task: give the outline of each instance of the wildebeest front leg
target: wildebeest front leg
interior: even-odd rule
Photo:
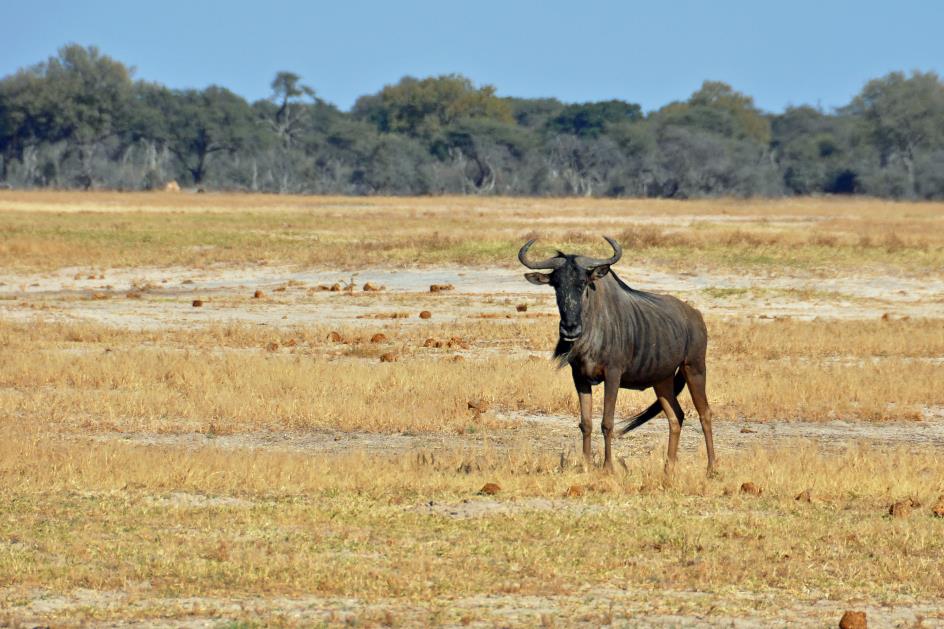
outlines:
[[[592,429],[592,389],[590,383],[577,373],[575,368],[572,373],[576,390],[577,390],[580,410],[580,428],[583,439],[583,454],[588,464],[592,461],[591,447]]]
[[[605,445],[604,470],[608,472],[613,472],[611,443],[614,426],[614,420],[616,403],[620,388],[621,374],[607,371],[605,376],[604,385],[604,407],[602,425],[602,429]]]

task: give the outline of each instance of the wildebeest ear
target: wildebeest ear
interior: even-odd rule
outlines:
[[[545,285],[550,283],[550,275],[541,273],[533,272],[524,274],[524,276],[527,280],[533,284],[540,285]]]
[[[610,265],[601,265],[596,267],[595,267],[590,271],[589,278],[590,281],[594,281],[603,278],[610,270]]]

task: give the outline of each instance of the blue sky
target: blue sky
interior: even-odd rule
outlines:
[[[886,2],[834,0],[661,2],[468,0],[464,2],[410,0],[322,2],[190,1],[45,0],[38,2],[0,0],[3,34],[0,38],[0,76],[49,57],[64,43],[94,44],[107,54],[137,69],[136,76],[178,88],[221,84],[252,100],[268,96],[272,75],[283,69],[297,72],[325,99],[347,109],[359,95],[373,92],[405,75],[423,76],[455,72],[497,87],[499,94],[530,97],[551,96],[570,102],[617,98],[640,103],[646,111],[689,96],[705,79],[722,80],[751,95],[763,110],[780,111],[789,104],[813,104],[828,109],[845,104],[867,80],[894,70],[933,70],[944,75],[944,2],[904,0]]]

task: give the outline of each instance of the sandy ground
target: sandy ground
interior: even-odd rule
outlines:
[[[362,452],[375,455],[400,455],[413,452],[465,453],[472,459],[484,452],[518,451],[523,448],[541,452],[555,452],[575,460],[580,436],[577,417],[548,415],[502,414],[497,417],[507,422],[507,428],[464,435],[346,432],[327,430],[301,433],[269,432],[213,436],[202,433],[163,434],[143,433],[103,433],[91,437],[102,442],[119,441],[136,444],[196,448],[212,446],[227,449],[259,449],[317,455]],[[913,448],[944,447],[944,409],[929,408],[923,421],[859,422],[836,421],[824,422],[748,422],[719,420],[714,422],[713,432],[718,453],[793,445],[815,445],[825,450],[846,448],[863,445],[879,448]],[[668,431],[664,418],[660,416],[614,442],[614,454],[617,458],[647,455],[654,451],[661,452],[665,447]],[[681,456],[704,450],[703,432],[697,417],[690,413],[683,427],[680,442]],[[602,449],[602,435],[594,434],[594,449]]]
[[[422,626],[434,623],[446,627],[565,626],[598,627],[604,625],[622,627],[722,627],[748,629],[771,627],[834,627],[850,603],[814,599],[790,601],[772,613],[757,610],[770,609],[771,597],[750,592],[726,592],[724,609],[718,609],[716,593],[689,591],[659,592],[613,588],[575,591],[572,595],[546,596],[483,596],[440,600],[430,603],[379,600],[368,603],[354,599],[311,597],[264,597],[238,599],[202,597],[163,598],[151,596],[146,583],[119,593],[80,589],[65,597],[39,591],[31,592],[31,601],[21,612],[26,627],[54,614],[82,611],[123,609],[140,619],[133,622],[85,622],[83,626],[112,627],[133,626],[199,628],[221,627],[227,618],[236,617],[282,625],[375,626]],[[854,602],[852,609],[866,612],[870,627],[944,627],[944,610],[938,601],[916,601],[903,598],[881,605]]]
[[[513,303],[528,302],[532,312],[555,314],[552,291],[526,283],[519,269],[450,267],[431,269],[365,269],[355,272],[308,270],[263,266],[238,269],[224,268],[202,270],[174,269],[66,269],[53,273],[30,275],[0,274],[0,317],[13,320],[30,320],[39,314],[44,320],[89,321],[133,328],[199,325],[209,323],[239,323],[274,325],[309,325],[329,322],[370,323],[369,316],[385,312],[430,310],[439,322],[513,313]],[[866,319],[889,316],[932,317],[944,313],[944,279],[867,275],[828,279],[805,276],[777,276],[668,273],[623,265],[616,271],[633,288],[676,294],[712,316]],[[359,289],[352,293],[319,291],[317,287],[353,281]],[[431,284],[454,284],[446,307],[441,297],[428,293]],[[367,282],[386,287],[382,293],[364,293],[360,288]],[[137,300],[126,296],[137,287],[142,297]],[[251,298],[256,289],[266,293],[264,300]],[[204,300],[203,308],[191,308],[194,298]],[[418,322],[413,318],[402,320],[406,324]]]

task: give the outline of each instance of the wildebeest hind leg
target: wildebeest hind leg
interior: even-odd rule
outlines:
[[[684,415],[674,393],[672,377],[655,384],[654,390],[668,420],[669,434],[665,472],[667,476],[671,475],[677,459],[677,452],[682,422]]]
[[[708,460],[708,470],[709,474],[715,471],[715,454],[713,445],[712,422],[712,412],[707,399],[706,390],[706,377],[704,365],[691,365],[685,364],[682,369],[695,407],[699,415],[704,435]]]

